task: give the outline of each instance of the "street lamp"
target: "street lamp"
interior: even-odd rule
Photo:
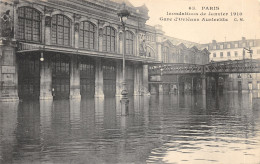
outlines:
[[[243,48],[243,56],[245,56],[245,49],[247,52],[248,53],[250,54],[251,64],[252,67],[252,57],[253,51],[250,46],[249,49],[245,48]],[[244,60],[244,59],[243,58],[243,60]]]
[[[130,14],[126,7],[125,2],[124,4],[123,2],[122,7],[117,14],[120,19],[121,24],[122,22],[123,32],[123,75],[122,90],[121,95],[122,93],[121,103],[121,107],[122,113],[120,114],[124,115],[128,115],[128,107],[129,101],[127,95],[128,93],[126,88],[126,84],[125,69],[125,59],[126,41],[126,33],[125,29],[126,21],[128,17]]]

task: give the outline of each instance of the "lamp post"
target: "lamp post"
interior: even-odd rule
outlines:
[[[126,33],[125,29],[126,21],[128,17],[130,14],[128,10],[127,10],[124,2],[122,5],[122,7],[117,14],[120,19],[121,24],[122,22],[123,32],[123,75],[122,90],[121,95],[122,93],[122,97],[120,101],[121,103],[121,109],[122,115],[128,115],[128,110],[129,100],[127,96],[128,93],[126,87],[125,67],[125,59],[126,41]]]
[[[243,56],[245,56],[245,51],[246,49],[248,54],[249,52],[250,55],[251,65],[252,67],[252,57],[253,51],[250,46],[248,49],[247,48],[243,48]],[[243,60],[244,60],[244,59],[243,58]]]

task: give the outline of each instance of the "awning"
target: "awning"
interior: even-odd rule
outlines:
[[[47,45],[38,44],[28,43],[19,42],[18,44],[18,48],[17,53],[35,52],[39,51],[52,52],[57,52],[67,54],[72,54],[89,56],[107,58],[117,59],[121,59],[123,58],[122,54],[113,53],[105,52],[93,51],[81,49],[74,48],[70,47],[66,47]],[[148,63],[153,63],[157,62],[154,58],[148,57],[128,55],[126,55],[126,60],[131,61],[138,61]]]

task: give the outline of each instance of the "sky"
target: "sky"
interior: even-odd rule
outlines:
[[[162,25],[166,35],[181,39],[187,40],[199,43],[208,43],[213,41],[211,40],[217,40],[218,42],[227,41],[241,40],[242,37],[246,37],[248,39],[260,39],[260,0],[128,0],[135,6],[140,6],[145,4],[149,10],[148,14],[150,18],[146,23],[152,26],[158,24]],[[212,16],[207,16],[208,14],[209,12],[216,13],[228,13],[228,16],[218,16],[213,18],[225,18],[230,21],[225,22],[221,21],[217,22],[213,21],[209,22],[201,21],[197,22],[185,21],[161,21],[160,18],[175,18],[180,16],[167,15],[167,12],[175,13],[178,12],[194,12],[198,13],[205,12],[207,15],[205,16],[186,16],[181,18],[189,17],[190,18],[199,18],[200,20],[205,17],[208,18],[212,18]],[[207,7],[218,7],[220,10],[207,10],[206,11]],[[242,13],[242,16],[231,16],[231,13],[235,13],[237,12]],[[235,17],[239,20],[241,17],[244,21],[234,21]],[[195,6],[195,10],[189,10],[189,7],[194,8]],[[204,10],[201,9],[204,7]]]

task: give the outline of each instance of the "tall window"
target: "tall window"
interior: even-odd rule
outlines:
[[[41,21],[40,12],[30,7],[22,7],[18,9],[18,38],[22,40],[31,41],[40,42],[41,25]]]
[[[108,26],[104,28],[103,31],[103,51],[114,52],[115,52],[115,31],[112,27]]]
[[[133,54],[133,50],[134,40],[133,42],[134,38],[133,40],[133,34],[131,32],[127,31],[126,32],[126,54]]]
[[[52,18],[52,43],[55,44],[69,46],[70,44],[70,21],[66,16],[62,15],[54,15]]]
[[[213,53],[213,57],[216,57],[216,53]]]
[[[96,29],[94,25],[95,24],[93,24],[89,22],[81,22],[80,25],[80,35],[79,33],[80,42],[79,46],[82,48],[93,49],[95,48],[94,44],[95,40],[95,35]]]

